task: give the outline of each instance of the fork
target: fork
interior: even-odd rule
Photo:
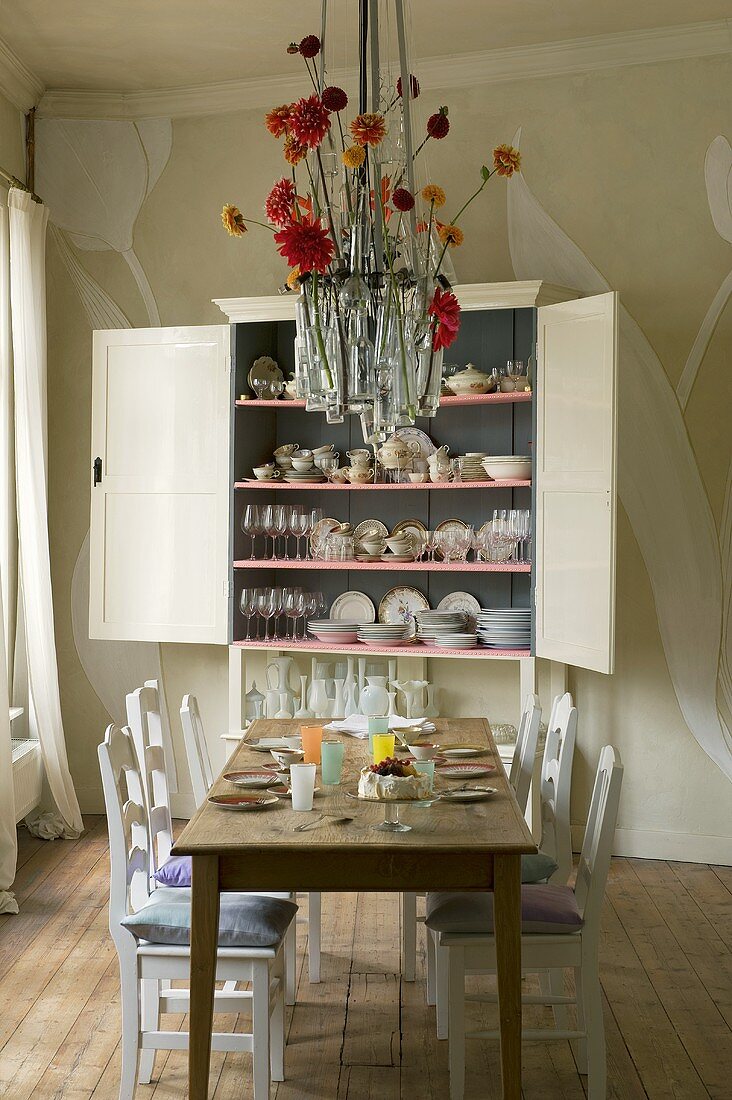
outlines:
[[[301,832],[318,823],[323,819],[327,817],[333,819],[333,823],[347,823],[354,820],[353,816],[341,814],[325,812],[320,812],[316,817],[294,827],[293,831],[297,831]]]

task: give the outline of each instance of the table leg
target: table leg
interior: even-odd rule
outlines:
[[[220,896],[219,898],[219,856],[206,854],[192,856],[192,869],[190,983],[189,1085],[189,1100],[207,1100],[214,999]]]
[[[520,1100],[521,1094],[521,912],[520,855],[498,855],[494,856],[494,913],[501,1050],[502,1092],[503,1100]]]

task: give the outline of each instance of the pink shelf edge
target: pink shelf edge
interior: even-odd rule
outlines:
[[[295,652],[350,652],[365,655],[369,653],[427,657],[452,656],[475,658],[507,658],[524,659],[532,656],[530,649],[491,649],[480,646],[469,649],[446,649],[441,647],[418,644],[411,646],[372,646],[361,643],[347,644],[339,644],[316,641],[306,641],[290,642],[281,640],[265,642],[261,641],[235,641],[231,644],[237,648],[262,649],[277,649]]]
[[[234,489],[320,490],[327,491],[333,490],[346,491],[381,490],[451,490],[531,487],[531,481],[513,479],[486,481],[454,482],[398,483],[335,484],[326,482],[284,482],[278,479],[267,481],[235,481]]]
[[[299,561],[291,559],[245,559],[233,561],[234,569],[293,569],[391,571],[441,572],[445,571],[464,572],[531,573],[531,564],[503,563],[485,563],[399,562],[391,563],[385,562],[333,561],[308,559]]]
[[[524,392],[514,393],[498,393],[445,396],[440,399],[440,406],[454,406],[480,404],[506,404],[530,402],[534,394]],[[305,408],[305,401],[301,400],[282,399],[269,400],[249,399],[243,401],[237,399],[235,403],[237,407],[298,408]]]

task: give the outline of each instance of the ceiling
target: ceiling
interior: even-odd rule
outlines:
[[[285,44],[319,29],[321,0],[266,0],[208,0],[66,0],[0,0],[0,37],[46,88],[129,92],[290,75],[298,61],[285,55]],[[427,58],[656,28],[725,19],[730,16],[730,0],[626,0],[460,0],[459,5],[445,0],[411,0],[412,43],[415,57]],[[332,68],[354,65],[357,0],[330,0],[334,15]]]

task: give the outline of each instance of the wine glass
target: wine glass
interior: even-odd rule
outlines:
[[[241,520],[241,528],[243,532],[251,538],[251,560],[255,560],[255,536],[262,533],[262,520],[259,506],[255,504],[248,504],[244,509]]]
[[[265,547],[265,559],[270,560],[274,558],[275,551],[274,548],[274,542],[276,534],[275,513],[276,505],[267,504],[263,507],[261,518],[263,530],[266,537],[271,537],[273,541],[272,553],[268,556],[266,544]]]
[[[258,609],[259,615],[265,620],[265,635],[264,639],[265,643],[270,642],[269,633],[269,623],[275,613],[279,598],[274,588],[263,588],[258,591]]]
[[[280,586],[273,589],[275,607],[273,616],[274,620],[273,631],[273,641],[280,641],[279,624],[279,618],[283,615],[284,605],[284,594],[286,590]]]
[[[296,556],[294,560],[299,561],[303,560],[300,551],[300,540],[302,536],[307,534],[309,522],[309,517],[304,506],[293,506],[291,510],[289,530],[296,540]]]
[[[314,530],[324,517],[323,509],[319,507],[315,507],[310,510],[308,518],[308,526],[306,534],[307,537],[312,536]],[[311,545],[306,545],[306,558],[312,558],[313,556]]]
[[[289,622],[286,632],[286,640],[293,641],[296,639],[296,621],[303,612],[305,601],[305,594],[302,588],[294,588],[285,590],[283,605],[285,615],[288,620],[292,620],[292,637],[290,637],[289,626]]]
[[[283,505],[274,505],[273,523],[274,535],[273,534],[274,550],[273,555],[275,559],[278,559],[276,538],[286,535],[288,523],[287,506]]]
[[[247,628],[245,641],[251,640],[250,635],[252,618],[255,612],[257,604],[256,589],[252,588],[243,588],[240,595],[239,605],[241,614],[247,618]]]

